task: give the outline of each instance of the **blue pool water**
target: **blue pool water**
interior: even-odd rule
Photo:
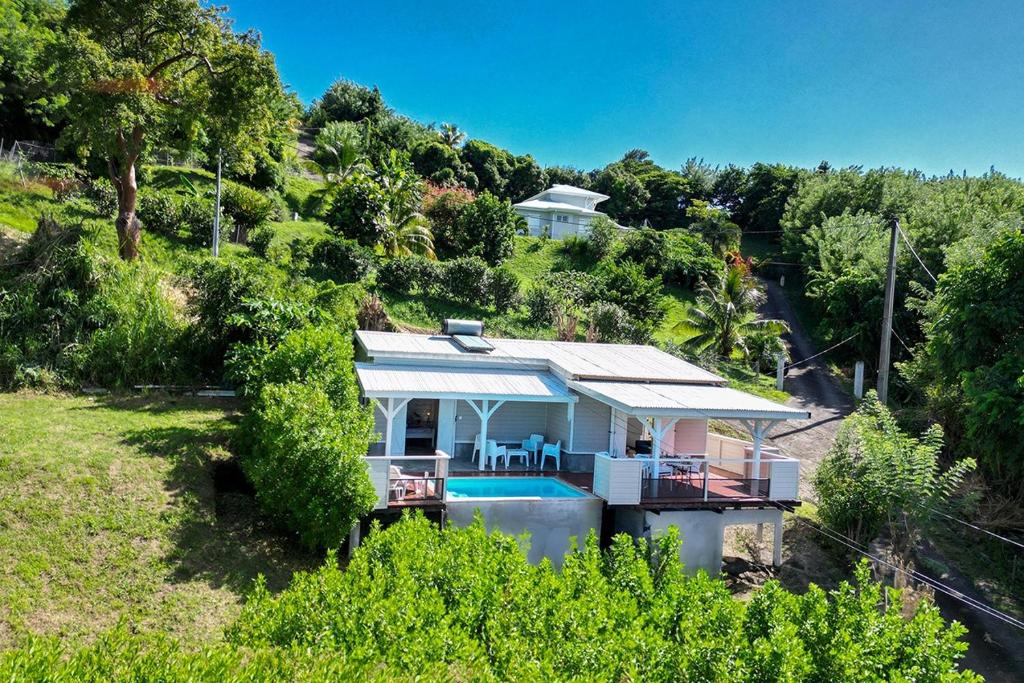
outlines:
[[[588,497],[587,493],[553,477],[456,477],[447,479],[447,495],[449,499],[488,498],[583,498]]]

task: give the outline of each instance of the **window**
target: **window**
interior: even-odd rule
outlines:
[[[556,217],[556,221],[562,223],[568,223],[569,221],[569,216],[564,214],[557,214]]]

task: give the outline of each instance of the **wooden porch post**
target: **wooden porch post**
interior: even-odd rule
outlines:
[[[661,440],[663,433],[661,426],[662,422],[661,418],[654,418],[652,422],[651,434],[652,436],[652,467],[653,469],[652,478],[656,479],[660,479],[660,462]]]
[[[390,457],[393,449],[392,439],[394,410],[394,399],[390,397],[387,400],[387,406],[385,412],[386,425],[385,432],[385,446],[384,455]]]

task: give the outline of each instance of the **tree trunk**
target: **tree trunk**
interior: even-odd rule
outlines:
[[[137,193],[138,189],[136,179],[134,158],[129,158],[116,165],[112,159],[108,165],[112,183],[117,191],[118,199],[118,213],[115,224],[118,236],[119,254],[122,259],[128,261],[138,258],[141,232],[141,226],[136,214]]]

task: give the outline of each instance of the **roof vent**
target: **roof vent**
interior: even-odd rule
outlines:
[[[482,337],[483,331],[483,323],[479,321],[452,319],[444,319],[442,333],[450,335],[453,341],[465,351],[476,353],[488,353],[495,348]]]

